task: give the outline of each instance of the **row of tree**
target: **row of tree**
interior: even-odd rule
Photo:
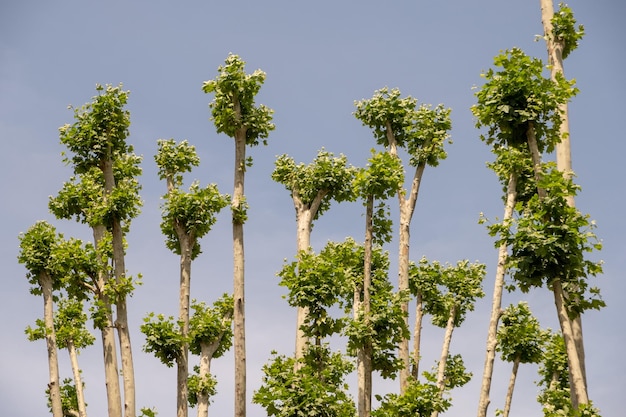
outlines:
[[[350,166],[345,155],[336,156],[322,148],[310,164],[296,163],[289,155],[278,156],[272,178],[289,190],[296,212],[297,256],[277,273],[290,305],[297,309],[294,356],[275,354],[264,368],[263,384],[251,398],[273,416],[357,416],[438,415],[451,407],[450,391],[467,383],[471,377],[458,354],[451,354],[451,337],[484,292],[485,265],[463,260],[451,265],[425,259],[412,263],[409,252],[411,224],[426,166],[436,167],[445,156],[451,125],[450,108],[421,104],[396,89],[382,88],[371,99],[356,101],[354,116],[371,129],[377,146],[364,168]],[[599,415],[588,398],[580,315],[586,310],[604,306],[597,289],[588,284],[588,278],[601,272],[601,264],[587,260],[587,252],[600,249],[590,219],[575,208],[569,146],[567,103],[578,91],[563,75],[562,59],[574,50],[583,33],[565,4],[554,14],[551,1],[541,1],[551,78],[543,77],[544,63],[514,48],[496,57],[472,108],[483,141],[491,147],[496,159],[489,165],[503,184],[504,218],[487,226],[499,250],[478,415],[486,417],[496,351],[514,366],[503,414],[508,416],[517,369],[521,363],[540,363],[540,399],[545,415]],[[33,293],[44,298],[44,319],[26,331],[30,339],[46,339],[50,377],[47,392],[53,416],[87,416],[77,351],[95,342],[85,325],[90,318],[102,342],[109,417],[136,416],[134,369],[126,305],[137,281],[125,271],[125,235],[140,209],[139,160],[126,140],[131,119],[126,107],[128,92],[114,86],[99,86],[93,101],[74,111],[74,123],[60,128],[60,140],[69,150],[65,160],[75,172],[48,205],[58,219],[74,219],[91,227],[93,243],[62,237],[50,223],[38,222],[21,236],[19,261],[26,266]],[[246,373],[244,229],[248,207],[244,192],[245,172],[253,164],[246,147],[264,144],[273,128],[271,109],[254,103],[266,75],[260,70],[246,75],[243,59],[230,54],[215,79],[205,82],[202,89],[214,97],[209,109],[217,131],[235,139],[234,185],[232,195],[221,194],[214,183],[202,188],[197,180],[185,191],[182,176],[200,163],[194,147],[185,141],[159,140],[156,158],[160,179],[166,181],[161,227],[168,248],[180,256],[179,317],[149,313],[140,329],[145,336],[144,350],[177,370],[177,417],[187,417],[189,405],[197,406],[199,416],[206,416],[216,383],[210,372],[211,361],[233,346],[235,361],[235,417],[246,416]],[[192,261],[201,253],[200,239],[210,231],[220,211],[230,204],[233,230],[233,295],[224,294],[211,305],[190,298]],[[312,224],[335,203],[361,201],[366,215],[363,241],[330,242],[317,254],[311,247]],[[561,332],[543,331],[525,303],[502,309],[503,290],[526,292],[537,286],[553,292]],[[422,320],[429,315],[432,324],[445,330],[441,353],[433,370],[420,370]],[[391,197],[398,200],[398,283],[390,282],[387,245],[394,233],[389,204]],[[385,378],[399,378],[399,392],[377,397],[380,406],[373,410],[373,372]],[[74,379],[60,381],[56,349],[68,348]],[[352,399],[345,378],[355,370],[358,376],[357,402]],[[413,334],[409,331],[409,304],[415,302]],[[556,149],[557,164],[541,160]],[[200,357],[191,374],[190,352]],[[155,415],[151,409],[141,409],[142,415]]]

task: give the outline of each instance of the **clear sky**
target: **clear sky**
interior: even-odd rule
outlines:
[[[166,187],[158,178],[153,157],[157,138],[187,139],[197,147],[202,164],[186,178],[217,184],[224,193],[232,192],[233,140],[217,133],[209,119],[209,96],[201,91],[202,82],[212,78],[230,51],[246,60],[248,73],[260,67],[268,75],[257,101],[274,109],[276,128],[269,138],[269,145],[249,150],[255,162],[247,175],[246,192],[251,207],[246,225],[248,396],[261,384],[261,369],[273,349],[291,355],[294,343],[295,313],[287,304],[275,275],[285,258],[292,259],[296,248],[294,211],[288,192],[269,178],[276,155],[287,153],[298,161],[309,162],[320,148],[347,155],[351,164],[363,166],[375,141],[352,115],[355,100],[371,97],[376,88],[395,87],[423,103],[442,104],[452,108],[453,130],[448,159],[438,167],[426,171],[412,227],[411,257],[455,263],[459,259],[479,260],[487,265],[486,297],[452,338],[452,353],[461,353],[475,378],[465,387],[453,392],[454,404],[447,416],[472,416],[477,406],[496,255],[491,238],[477,221],[480,211],[492,219],[502,215],[501,191],[494,174],[484,166],[492,158],[487,146],[480,142],[469,107],[475,102],[472,87],[481,83],[480,72],[492,66],[492,57],[512,46],[545,60],[545,44],[534,40],[542,31],[539,1],[458,0],[438,1],[247,1],[235,2],[185,1],[84,2],[69,1],[52,2],[3,1],[0,7],[0,166],[5,192],[0,209],[0,264],[4,287],[0,294],[2,353],[0,357],[0,415],[24,417],[47,414],[43,391],[48,377],[45,342],[28,343],[23,329],[42,315],[42,300],[29,294],[24,268],[17,263],[18,235],[40,219],[49,220],[68,237],[92,238],[86,226],[55,220],[47,211],[48,196],[56,194],[72,172],[61,161],[58,127],[73,120],[68,105],[79,106],[91,100],[97,83],[123,84],[130,91],[131,133],[129,141],[143,157],[143,212],[132,224],[126,264],[131,274],[143,274],[144,285],[138,289],[130,304],[139,406],[156,407],[162,417],[175,413],[175,372],[141,350],[143,342],[138,326],[148,312],[177,314],[178,257],[166,250],[160,230],[160,198]],[[626,256],[624,209],[624,129],[620,128],[625,112],[623,79],[626,5],[619,0],[569,1],[586,34],[578,50],[565,62],[566,76],[576,78],[580,93],[570,105],[573,165],[583,189],[576,204],[598,222],[597,233],[603,240],[604,275],[596,280],[609,307],[583,316],[590,396],[606,417],[623,414],[626,366],[623,360]],[[227,210],[202,243],[204,252],[192,267],[192,297],[209,302],[232,288],[231,229]],[[311,242],[318,251],[328,240],[342,240],[349,235],[362,241],[363,228],[360,203],[333,206],[315,226]],[[106,415],[100,342],[80,355],[90,417]],[[536,368],[524,365],[520,372],[510,416],[541,415],[536,400]],[[232,352],[212,364],[220,384],[210,414],[220,416],[232,414]],[[544,327],[558,328],[552,299],[544,290],[524,295]],[[490,411],[503,407],[510,364],[497,364]],[[443,332],[426,326],[423,361],[427,366],[437,359]],[[375,380],[375,393],[396,391],[397,382]],[[264,416],[263,408],[249,404],[248,416]],[[72,375],[62,354],[62,377]],[[511,294],[504,303],[519,301],[520,294]],[[395,241],[387,249],[396,258]]]

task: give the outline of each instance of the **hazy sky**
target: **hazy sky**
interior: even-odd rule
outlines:
[[[502,215],[500,186],[485,165],[492,157],[487,146],[480,142],[469,107],[475,103],[473,88],[499,51],[514,47],[545,60],[545,44],[534,37],[542,32],[539,1],[455,0],[443,1],[329,1],[303,2],[111,1],[97,5],[86,1],[32,2],[4,2],[0,7],[0,168],[6,192],[0,207],[0,263],[5,286],[0,293],[2,352],[0,359],[0,415],[26,417],[46,415],[45,389],[47,370],[45,342],[28,343],[23,329],[42,315],[42,300],[29,294],[24,267],[17,263],[18,235],[40,219],[49,220],[68,237],[92,238],[86,226],[54,219],[47,211],[48,196],[56,194],[72,172],[62,162],[57,127],[73,121],[68,105],[81,106],[95,96],[95,84],[122,84],[130,91],[131,133],[129,141],[143,157],[143,213],[132,223],[126,264],[131,274],[143,274],[143,283],[129,304],[136,369],[138,407],[156,407],[161,417],[175,413],[175,372],[141,350],[143,339],[138,327],[147,312],[177,314],[178,258],[166,249],[160,230],[160,198],[166,187],[158,178],[153,158],[158,138],[186,139],[196,146],[202,163],[186,180],[218,184],[222,192],[232,193],[233,140],[215,132],[207,106],[212,98],[201,91],[203,81],[213,78],[229,52],[239,54],[247,63],[248,73],[260,67],[268,77],[256,101],[275,109],[276,130],[269,136],[269,145],[248,150],[256,163],[247,173],[246,192],[251,207],[246,225],[248,396],[261,384],[261,369],[273,349],[291,355],[294,346],[295,312],[287,305],[275,274],[285,258],[292,260],[296,249],[294,209],[288,192],[269,178],[276,155],[286,153],[303,162],[310,162],[320,148],[347,155],[351,164],[362,167],[375,143],[370,132],[353,117],[354,101],[371,97],[376,88],[395,87],[423,103],[442,104],[452,108],[453,131],[448,159],[436,168],[427,168],[412,226],[411,257],[455,263],[459,259],[479,260],[489,267],[484,289],[488,294],[453,337],[451,353],[461,353],[475,378],[465,387],[453,392],[454,404],[446,416],[472,416],[477,406],[496,257],[491,237],[477,221],[480,211],[492,219]],[[619,0],[569,1],[586,34],[579,48],[565,63],[566,76],[576,78],[580,93],[570,105],[574,169],[583,188],[576,204],[596,221],[605,249],[593,259],[603,259],[605,274],[593,282],[601,287],[608,308],[584,315],[585,336],[590,397],[607,417],[623,414],[625,317],[626,228],[623,221],[625,140],[621,123],[626,113],[623,79],[626,5]],[[209,303],[232,288],[231,226],[227,209],[202,243],[203,252],[192,268],[192,297]],[[316,224],[312,237],[313,247],[319,251],[328,240],[363,239],[362,206],[358,203],[333,206]],[[100,341],[80,355],[90,417],[106,416]],[[535,367],[522,366],[510,416],[539,415]],[[219,383],[211,414],[219,417],[232,414],[232,352],[212,363]],[[523,295],[544,327],[558,327],[552,298],[545,290]],[[425,326],[423,362],[425,369],[437,359],[444,331]],[[503,406],[510,364],[497,364],[490,413]],[[395,392],[398,382],[375,380],[375,393]],[[393,262],[390,274],[395,282],[396,241],[388,246]],[[248,416],[265,416],[263,409],[251,403]],[[62,352],[62,378],[72,375]],[[510,294],[504,303],[519,301],[521,294]]]

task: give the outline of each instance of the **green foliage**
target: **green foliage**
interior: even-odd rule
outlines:
[[[71,298],[61,298],[57,304],[57,310],[54,317],[54,324],[57,346],[62,349],[68,347],[71,343],[76,349],[80,349],[92,345],[96,339],[85,327],[87,316],[83,310],[83,305],[81,301]],[[47,334],[44,321],[37,318],[35,329],[28,326],[25,332],[29,341],[44,339]]]
[[[194,374],[189,376],[187,383],[188,385],[188,402],[191,407],[195,407],[198,403],[198,395],[206,395],[209,399],[217,393],[216,386],[218,381],[210,374],[200,376],[199,371],[199,366],[194,366]]]
[[[393,393],[388,394],[383,397],[377,395],[376,398],[381,402],[380,407],[372,412],[372,417],[424,416],[429,416],[434,412],[444,413],[451,405],[451,401],[447,398],[440,396],[439,389],[435,383],[431,382],[424,383],[414,379],[410,378],[404,394],[401,395]]]
[[[281,155],[277,157],[272,175],[273,180],[284,185],[287,190],[305,206],[310,207],[316,198],[321,198],[313,219],[314,221],[322,214],[329,209],[332,201],[340,202],[354,200],[352,183],[355,173],[355,168],[348,166],[347,159],[343,154],[337,157],[323,149],[318,152],[315,159],[310,163],[306,165],[304,163],[296,164],[294,160],[287,155]]]
[[[459,354],[447,356],[444,377],[444,390],[451,390],[458,387],[462,387],[470,381],[473,374],[471,372],[467,372],[461,355]],[[424,371],[423,375],[426,381],[436,384],[437,380],[438,360],[432,368],[432,372]]]
[[[127,104],[129,92],[121,90],[122,86],[114,87],[110,85],[102,86],[97,84],[98,95],[94,97],[92,102],[74,110],[74,117],[77,121],[72,125],[65,125],[59,129],[61,141],[74,155],[66,160],[72,163],[76,174],[84,173],[93,167],[99,167],[103,160],[113,160],[120,155],[132,152],[132,148],[126,144],[130,122],[130,113],[123,108]]]
[[[216,215],[229,204],[229,196],[220,194],[216,184],[211,184],[201,189],[199,182],[193,182],[189,188],[189,192],[185,192],[175,189],[167,193],[162,208],[162,216],[161,229],[166,238],[166,247],[177,254],[181,255],[181,237],[177,231],[178,227],[192,242],[192,259],[196,258],[201,252],[198,240],[209,232],[217,220]]]
[[[184,340],[181,334],[178,323],[175,322],[172,316],[166,317],[161,314],[157,315],[151,313],[143,319],[144,323],[140,327],[141,332],[145,335],[145,342],[143,349],[146,353],[151,353],[168,367],[172,367],[181,354]]]
[[[487,164],[488,168],[495,172],[502,186],[503,194],[502,198],[505,203],[507,197],[508,185],[511,175],[516,175],[516,202],[527,202],[531,197],[537,193],[537,186],[534,173],[532,159],[528,152],[524,149],[506,146],[493,147],[492,151],[496,156],[495,161]]]
[[[182,173],[191,171],[192,167],[198,166],[200,161],[195,150],[195,147],[191,145],[185,140],[177,144],[174,139],[165,140],[160,138],[157,142],[158,147],[158,151],[155,157],[155,161],[159,169],[158,173],[161,180],[166,179],[171,179],[175,188],[179,188],[182,184],[183,178]]]
[[[409,288],[413,294],[421,293],[423,297],[424,312],[431,315],[433,324],[439,327],[445,328],[449,317],[454,308],[454,326],[458,327],[462,324],[468,311],[473,311],[476,299],[483,297],[482,282],[485,276],[485,265],[478,263],[470,263],[466,260],[460,261],[454,266],[447,264],[443,265],[437,261],[430,262],[425,258],[421,258],[419,265],[411,264],[409,272]]]
[[[562,58],[564,59],[568,57],[573,50],[577,49],[579,42],[584,35],[584,29],[583,25],[576,26],[576,22],[572,10],[564,3],[559,3],[559,10],[553,15],[552,22],[553,27],[552,34],[553,39],[563,44]]]
[[[265,80],[266,74],[259,69],[250,74],[245,73],[245,62],[237,55],[229,54],[224,65],[218,67],[218,76],[213,80],[205,81],[202,88],[205,93],[215,93],[214,99],[209,106],[211,110],[212,118],[218,133],[223,133],[234,138],[237,131],[241,129],[245,129],[245,136],[246,144],[251,146],[258,145],[260,138],[266,145],[266,139],[275,126],[271,123],[273,111],[264,105],[255,106],[255,98]]]
[[[356,110],[354,114],[364,125],[370,127],[378,144],[387,147],[391,146],[389,134],[398,146],[407,150],[411,158],[410,162],[414,167],[424,163],[435,167],[440,160],[445,158],[446,154],[443,148],[444,143],[449,140],[448,132],[451,128],[450,114],[451,110],[439,105],[434,109],[429,105],[421,105],[416,108],[417,100],[409,96],[405,98],[400,98],[400,90],[384,88],[376,91],[371,99],[358,101],[355,102]]]
[[[509,263],[512,275],[522,291],[527,291],[532,287],[537,287],[551,283],[553,279],[559,279],[564,283],[573,283],[582,286],[581,290],[586,290],[588,286],[585,278],[602,273],[601,263],[591,261],[585,258],[586,253],[601,249],[601,245],[593,231],[595,223],[590,220],[588,215],[583,215],[574,207],[568,205],[566,198],[574,193],[575,186],[550,164],[550,171],[545,171],[538,186],[546,190],[546,197],[542,199],[536,194],[525,204],[518,203],[518,210],[521,214],[516,221],[516,230],[500,230],[504,240],[511,248]],[[578,293],[580,305],[570,304],[570,308],[576,310],[602,307],[604,302],[592,296],[597,292],[594,288],[591,298],[584,302],[584,293]]]
[[[156,417],[158,414],[156,410],[157,409],[151,408],[143,407],[140,409],[140,413],[139,416],[142,417]]]
[[[213,358],[219,357],[229,350],[232,344],[232,329],[231,320],[233,313],[234,305],[233,296],[224,293],[219,299],[215,301],[211,307],[208,306],[204,303],[193,301],[191,305],[193,312],[190,321],[189,347],[191,352],[199,355],[203,344],[209,344],[218,343],[218,347],[214,353]]]
[[[247,220],[248,216],[247,215],[247,211],[249,207],[245,196],[241,196],[237,201],[232,201],[230,206],[232,215],[232,220],[233,224],[244,224]]]
[[[501,324],[498,329],[497,336],[497,344],[496,349],[501,353],[502,359],[509,362],[513,362],[517,360],[522,363],[537,363],[543,358],[543,350],[548,334],[542,330],[538,321],[532,314],[526,302],[521,302],[516,305],[510,305],[504,311],[501,317]]]
[[[552,152],[556,144],[561,141],[559,130],[562,121],[559,109],[560,105],[568,102],[577,92],[573,81],[568,81],[558,74],[555,82],[543,76],[543,64],[541,60],[528,57],[520,49],[514,48],[494,58],[494,65],[502,69],[497,71],[491,69],[480,75],[487,81],[476,94],[477,103],[471,107],[476,120],[476,128],[488,127],[487,135],[481,135],[481,139],[489,145],[495,142],[495,146],[526,147],[528,127],[533,124],[540,152]]]
[[[63,411],[63,417],[75,417],[78,413],[78,400],[76,391],[76,387],[74,383],[71,379],[67,378],[62,381],[60,388],[62,409]],[[48,387],[45,392],[47,397],[47,404],[50,411],[52,414],[52,406],[50,396],[50,390]]]
[[[295,369],[295,359],[277,355],[274,351],[270,363],[263,367],[263,385],[253,394],[253,402],[260,405],[265,409],[268,416],[285,417],[353,417],[356,412],[354,403],[348,392],[348,386],[345,382],[345,376],[353,370],[353,365],[339,353],[332,353],[326,345],[309,345],[302,361],[302,366]]]

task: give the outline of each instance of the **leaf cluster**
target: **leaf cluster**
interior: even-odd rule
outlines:
[[[123,91],[121,85],[114,87],[110,85],[96,85],[97,94],[92,101],[74,110],[75,123],[71,125],[67,124],[59,128],[61,141],[74,155],[67,158],[67,162],[71,162],[74,166],[75,173],[79,174],[87,171],[94,167],[102,167],[103,160],[116,160],[116,156],[132,152],[132,148],[126,144],[126,139],[129,133],[130,119],[130,113],[123,108],[127,104],[129,92]]]
[[[190,321],[189,348],[192,353],[199,355],[203,345],[218,343],[218,347],[213,354],[212,358],[218,358],[228,351],[232,345],[232,318],[234,307],[233,296],[224,293],[219,299],[214,302],[212,306],[207,306],[205,303],[196,301],[192,302],[191,307],[193,311]]]
[[[410,162],[414,167],[424,163],[435,167],[440,160],[445,158],[446,154],[443,148],[444,143],[449,140],[448,132],[451,128],[450,111],[439,104],[433,110],[432,106],[423,104],[417,106],[417,99],[409,96],[404,98],[400,98],[401,92],[396,88],[390,90],[386,87],[376,91],[371,99],[365,99],[355,102],[356,110],[354,114],[357,119],[372,129],[377,143],[387,148],[391,146],[389,134],[397,146],[407,150],[411,158]]]
[[[348,361],[344,359],[342,353],[332,353],[327,345],[309,345],[302,361],[303,366],[295,368],[295,358],[278,355],[274,352],[270,363],[263,367],[263,385],[253,394],[253,402],[260,405],[265,409],[268,416],[285,417],[305,417],[312,416],[321,417],[354,416],[356,412],[354,402],[348,393],[348,386],[345,382],[345,376],[353,370],[353,365]]]
[[[234,138],[237,131],[241,129],[245,130],[246,145],[254,146],[259,144],[259,138],[265,143],[270,131],[274,130],[275,125],[271,123],[273,111],[264,105],[255,106],[255,98],[266,78],[266,74],[259,69],[250,74],[245,73],[245,62],[237,55],[229,54],[224,64],[218,67],[218,76],[213,80],[205,81],[202,88],[205,93],[214,93],[214,99],[209,105],[214,123],[218,133],[223,133]]]
[[[182,173],[191,171],[192,167],[197,167],[200,161],[193,145],[191,145],[185,140],[178,143],[173,139],[160,139],[157,141],[158,151],[154,158],[158,168],[159,179],[163,180],[168,179],[172,181],[173,186],[177,188],[181,186],[183,181]]]
[[[476,119],[476,128],[488,127],[487,134],[481,135],[481,139],[489,145],[493,143],[497,146],[521,147],[526,145],[526,135],[530,124],[534,127],[540,152],[552,152],[556,144],[561,141],[559,130],[562,121],[559,106],[568,102],[577,92],[573,81],[566,80],[562,75],[558,74],[555,82],[542,76],[543,64],[541,60],[529,57],[516,47],[495,57],[493,64],[501,70],[490,69],[481,75],[486,81],[480,90],[476,92],[477,102],[471,109]]]
[[[498,329],[497,334],[497,343],[496,350],[500,352],[503,360],[513,362],[517,360],[521,363],[539,363],[543,356],[543,349],[548,336],[546,332],[542,330],[538,321],[532,314],[526,302],[521,302],[516,305],[510,305],[504,311],[501,317],[501,324]]]
[[[450,399],[440,396],[440,391],[436,384],[432,382],[421,382],[411,377],[403,394],[388,393],[383,398],[379,395],[375,396],[380,403],[380,407],[372,411],[372,417],[429,416],[436,412],[441,413],[446,411],[451,405]]]
[[[574,17],[573,12],[566,4],[561,2],[559,5],[559,9],[552,17],[552,38],[563,45],[562,56],[563,59],[567,58],[571,52],[577,49],[579,42],[584,35],[584,29],[583,25],[576,26],[576,21]]]
[[[217,379],[209,373],[203,376],[200,376],[199,371],[199,366],[194,366],[194,374],[190,375],[187,381],[188,387],[188,402],[191,407],[195,407],[198,403],[198,399],[199,395],[206,395],[209,399],[218,393],[216,389],[217,383]]]
[[[322,214],[329,209],[332,201],[340,202],[354,200],[352,184],[356,169],[348,165],[346,156],[342,155],[336,157],[331,153],[322,149],[311,163],[307,164],[302,163],[296,164],[293,158],[285,154],[277,157],[272,175],[273,180],[284,185],[286,189],[290,191],[293,198],[309,208],[316,199],[320,199],[318,208],[313,218],[314,221]]]

